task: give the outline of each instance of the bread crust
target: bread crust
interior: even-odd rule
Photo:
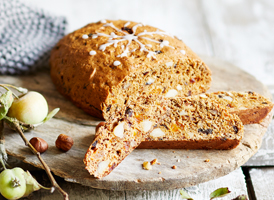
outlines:
[[[273,108],[273,104],[272,104],[267,107],[260,108],[256,108],[243,110],[238,111],[237,114],[241,120],[243,124],[254,124],[262,122],[262,121],[268,114],[272,109]],[[233,114],[236,114],[235,110],[234,112],[230,112]]]
[[[104,22],[91,23],[84,27],[69,34],[59,41],[57,45],[52,50],[50,59],[51,73],[51,78],[57,89],[61,94],[68,98],[77,106],[81,108],[86,112],[96,117],[103,119],[104,115],[103,110],[107,110],[106,106],[107,98],[115,98],[117,99],[122,98],[114,95],[115,88],[120,87],[125,78],[147,70],[156,68],[170,62],[176,63],[183,62],[195,63],[202,66],[204,74],[200,75],[205,77],[205,82],[196,93],[204,92],[210,87],[211,79],[211,73],[209,69],[193,51],[189,48],[180,40],[161,31],[164,35],[157,34],[145,36],[151,39],[138,39],[149,47],[152,52],[162,52],[153,56],[156,58],[148,57],[148,52],[141,51],[139,43],[133,40],[129,47],[132,52],[123,57],[120,56],[124,52],[123,48],[127,45],[126,41],[117,43],[117,46],[113,45],[107,46],[104,51],[99,49],[111,39],[100,35],[93,39],[95,35],[101,33],[107,35],[114,33],[118,35],[128,34],[138,23],[120,20],[114,21],[108,20]],[[150,32],[159,32],[158,29],[150,26],[138,25],[135,34],[136,35],[145,31]],[[167,45],[160,47],[163,41],[167,41]],[[118,61],[122,64],[116,66],[114,61]],[[95,55],[90,55],[91,50],[95,52]],[[127,23],[129,24],[127,30],[124,28]],[[89,37],[86,39],[82,38],[85,35]],[[156,41],[162,42],[152,42],[151,38]],[[105,24],[112,24],[109,27]],[[189,94],[183,94],[184,97]],[[117,28],[117,32],[113,27]]]
[[[136,148],[139,149],[204,149],[211,150],[209,149],[222,150],[229,150],[234,148],[238,146],[241,140],[237,139],[231,140],[232,139],[220,138],[215,138],[217,139],[207,140],[189,140],[169,141],[142,141],[140,145]]]

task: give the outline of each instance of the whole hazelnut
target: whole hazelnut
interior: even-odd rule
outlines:
[[[100,127],[105,125],[105,122],[100,122],[96,127],[95,132],[97,132]]]
[[[29,141],[30,143],[38,152],[43,153],[48,149],[48,145],[46,141],[41,138],[37,137],[34,137]]]
[[[57,139],[55,143],[55,144],[57,148],[66,152],[66,151],[70,150],[73,145],[73,143],[74,143],[72,138],[71,137],[64,134],[60,134]]]

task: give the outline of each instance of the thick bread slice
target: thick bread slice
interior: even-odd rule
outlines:
[[[90,24],[69,34],[59,41],[59,42],[52,51],[50,60],[52,80],[58,91],[68,98],[76,105],[92,115],[101,118],[107,119],[119,112],[124,113],[124,109],[130,105],[134,101],[138,101],[142,96],[155,95],[173,97],[177,95],[184,96],[188,96],[205,92],[209,89],[211,82],[211,72],[204,62],[189,48],[180,40],[172,35],[153,27],[139,23],[120,20],[114,21],[108,20],[104,20],[99,22]]]
[[[236,92],[232,91],[228,92],[220,91],[219,92],[200,94],[199,96],[202,98],[208,98],[211,100],[215,101],[222,106],[224,106],[230,113],[238,115],[243,124],[250,124],[259,123],[266,117],[273,107],[273,103],[268,99],[254,92],[249,91],[247,92]],[[148,136],[148,138],[140,144],[137,148],[184,148],[184,142],[175,142],[172,138],[169,140],[166,138],[162,140],[155,140],[151,141]]]
[[[175,140],[183,142],[186,149],[231,149],[236,147],[239,143],[243,136],[243,125],[237,115],[231,114],[222,106],[209,99],[198,96],[192,96],[194,97],[163,99],[147,98],[128,108],[123,116],[118,115],[113,120],[107,121],[105,125],[100,127],[93,142],[86,153],[84,161],[87,170],[97,178],[102,178],[108,174],[132,151],[144,140],[154,141],[169,140]]]
[[[216,101],[221,105],[225,106],[229,111],[230,113],[237,114],[241,120],[244,125],[247,124],[251,124],[260,123],[268,114],[272,109],[273,107],[273,103],[268,99],[263,96],[251,91],[245,92],[239,92],[231,91],[229,92],[222,92],[206,93],[205,95],[209,98]],[[202,93],[201,96],[203,96]]]
[[[247,92],[235,92],[233,91],[227,92],[219,91],[221,92],[207,93],[198,95],[202,98],[209,99],[216,102],[220,105],[225,107],[229,112],[229,113],[238,115],[243,124],[250,124],[259,123],[266,117],[273,107],[273,103],[269,100],[261,95],[251,91]],[[167,132],[168,137],[162,138],[156,140],[149,136],[136,148],[145,149],[149,149],[147,148],[156,149],[176,149],[185,148],[185,141],[178,140],[174,135],[172,127],[167,126],[168,131]]]

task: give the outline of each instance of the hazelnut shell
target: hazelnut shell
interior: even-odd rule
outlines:
[[[74,143],[73,139],[71,137],[64,134],[60,134],[57,139],[55,143],[55,144],[57,148],[66,152],[66,151],[70,150]]]
[[[34,137],[29,141],[30,143],[38,152],[43,153],[48,149],[48,145],[46,141],[41,138],[37,137]]]

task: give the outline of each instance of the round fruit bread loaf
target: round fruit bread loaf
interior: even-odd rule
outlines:
[[[209,69],[201,59],[189,48],[180,40],[170,34],[153,27],[139,23],[120,20],[115,21],[107,20],[103,20],[96,23],[91,23],[84,27],[69,34],[59,41],[52,51],[50,60],[52,80],[59,92],[70,99],[74,104],[95,117],[107,119],[112,117],[116,113],[123,113],[128,105],[150,95],[171,97],[178,96],[187,96],[202,93],[209,89],[211,81],[211,73]]]

